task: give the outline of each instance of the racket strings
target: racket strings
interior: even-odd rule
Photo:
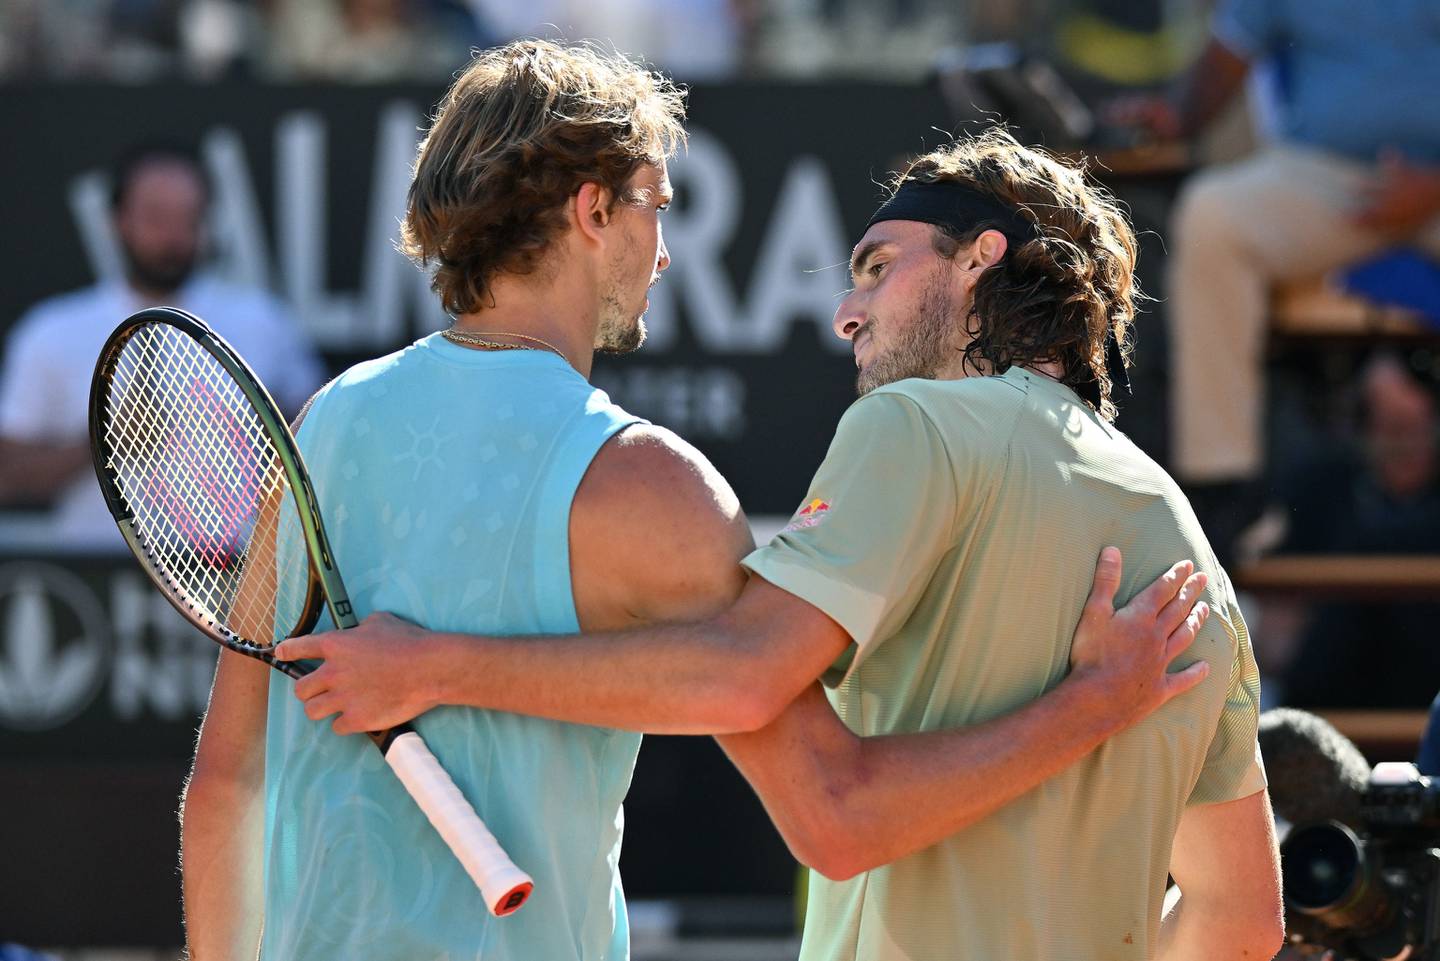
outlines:
[[[294,500],[280,460],[253,406],[224,367],[195,340],[166,324],[140,327],[121,349],[105,400],[107,462],[130,509],[136,539],[179,597],[215,626],[265,648],[286,637],[302,616],[309,591],[309,566]]]

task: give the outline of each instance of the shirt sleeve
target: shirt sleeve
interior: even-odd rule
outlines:
[[[897,392],[877,392],[859,400],[842,418],[828,452],[810,486],[806,500],[785,529],[741,562],[748,570],[825,612],[848,632],[853,643],[821,680],[836,685],[878,644],[898,631],[912,613],[940,559],[953,545],[960,483],[947,446],[935,425],[915,401]]]
[[[1234,53],[1246,59],[1262,59],[1282,42],[1284,31],[1282,0],[1224,0],[1217,11],[1212,24],[1212,31],[1216,39]]]
[[[1260,691],[1259,674],[1244,621],[1232,598],[1229,604],[1229,618],[1237,636],[1236,654],[1231,669],[1225,703],[1200,776],[1188,800],[1189,805],[1221,803],[1247,797],[1265,788],[1267,781],[1258,743],[1258,721],[1260,710]]]

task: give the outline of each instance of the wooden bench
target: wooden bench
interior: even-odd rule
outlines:
[[[1413,760],[1428,720],[1428,712],[1421,710],[1332,710],[1315,712],[1335,726],[1340,732],[1356,744],[1372,764],[1383,760]]]
[[[1311,599],[1316,597],[1388,600],[1440,600],[1440,555],[1274,555],[1237,567],[1233,578],[1236,588],[1250,593]],[[1316,712],[1331,722],[1342,734],[1354,741],[1372,763],[1383,760],[1412,760],[1429,717],[1425,710],[1332,710]]]
[[[1440,555],[1271,555],[1235,568],[1233,579],[1237,589],[1254,593],[1310,598],[1322,595],[1326,598],[1356,598],[1390,600],[1440,600]]]

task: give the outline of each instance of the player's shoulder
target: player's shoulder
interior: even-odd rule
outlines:
[[[908,378],[879,387],[857,400],[845,414],[839,434],[854,436],[881,431],[896,435],[932,435],[939,438],[952,457],[962,455],[970,460],[988,453],[1000,455],[1024,401],[1024,394],[1000,377],[971,377],[957,380]]]
[[[639,421],[614,434],[596,453],[577,491],[575,501],[578,510],[658,522],[670,518],[685,517],[699,524],[710,518],[726,522],[740,513],[739,502],[727,481],[701,452],[669,429]]]
[[[1025,392],[1005,377],[973,376],[959,379],[905,378],[880,387],[860,399],[857,404],[869,399],[887,398],[890,404],[900,406],[912,405],[931,419],[968,414],[972,419],[986,416],[993,412],[1016,409],[1023,401]]]
[[[332,410],[363,401],[374,403],[390,403],[403,402],[404,390],[397,391],[393,396],[390,392],[390,385],[384,378],[385,372],[394,366],[394,361],[400,352],[356,363],[322,385],[311,397],[305,406],[307,422],[324,407]]]
[[[616,433],[600,449],[595,456],[587,480],[593,475],[600,480],[628,487],[642,480],[649,486],[676,488],[685,491],[721,489],[728,493],[729,486],[703,453],[669,429],[645,422],[637,422]]]
[[[641,621],[705,616],[738,592],[738,559],[754,548],[748,524],[733,491],[705,456],[670,430],[646,423],[634,423],[610,438],[595,455],[572,501],[570,524],[572,568],[576,571],[576,603],[589,612],[590,623],[614,625],[614,620],[594,620],[596,610],[624,611]],[[597,571],[607,572],[600,583],[590,576]]]

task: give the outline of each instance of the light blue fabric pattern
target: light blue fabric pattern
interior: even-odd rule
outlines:
[[[1224,0],[1214,22],[1214,34],[1232,50],[1254,61],[1272,61],[1280,78],[1280,134],[1283,138],[1371,162],[1381,147],[1393,147],[1419,163],[1440,163],[1440,112],[1428,107],[1440,85],[1440,4],[1433,0],[1385,0],[1369,4],[1348,0]]]
[[[433,710],[416,721],[418,731],[510,855],[537,883],[531,900],[514,916],[491,918],[476,888],[366,737],[338,735],[305,717],[289,679],[275,673],[270,687],[266,761],[265,922],[262,957],[268,961],[568,961],[621,961],[628,957],[628,933],[618,868],[625,796],[641,738],[635,734],[454,707]],[[501,634],[568,633],[578,630],[569,574],[568,523],[573,494],[597,450],[615,433],[636,421],[556,356],[544,351],[476,352],[432,335],[395,354],[354,367],[321,391],[297,438],[319,497],[338,565],[360,618],[381,609],[438,630]]]

